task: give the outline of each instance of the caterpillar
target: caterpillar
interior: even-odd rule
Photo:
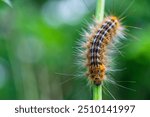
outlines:
[[[92,27],[90,31],[85,33],[84,38],[87,40],[83,43],[82,44],[82,49],[84,54],[81,54],[86,62],[85,67],[86,65],[87,71],[86,75],[91,83],[98,86],[102,84],[105,79],[107,78],[106,74],[108,71],[110,66],[108,62],[109,52],[112,51],[108,48],[113,48],[112,44],[116,44],[120,38],[124,38],[125,37],[124,30],[125,29],[121,22],[121,20],[115,16],[108,16],[101,22],[96,21],[94,26]]]

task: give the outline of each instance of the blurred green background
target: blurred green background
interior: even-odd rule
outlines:
[[[77,44],[77,40],[81,38],[82,28],[86,28],[88,23],[92,22],[92,19],[94,15],[96,4],[96,0],[12,0],[13,9],[0,0],[0,99],[92,99],[92,95],[90,86],[88,86],[86,78],[81,78],[77,76],[79,72],[76,65],[75,66],[76,56],[75,49]],[[116,58],[117,68],[123,69],[122,71],[113,73],[115,77],[114,79],[118,81],[136,81],[136,83],[128,82],[119,82],[117,83],[128,88],[134,89],[137,91],[132,91],[112,84],[108,84],[109,91],[118,99],[150,99],[150,12],[150,0],[135,0],[133,4],[130,0],[125,0],[121,1],[117,0],[106,0],[106,10],[109,14],[113,12],[119,15],[123,12],[126,11],[124,15],[127,17],[123,20],[123,24],[142,28],[140,29],[128,28],[127,40],[123,42],[123,45],[120,49],[123,55],[118,54]],[[113,99],[108,93],[108,92],[104,90],[103,99]]]

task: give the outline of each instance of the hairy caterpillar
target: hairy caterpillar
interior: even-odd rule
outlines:
[[[84,59],[86,62],[87,72],[86,74],[91,82],[96,85],[101,85],[101,84],[106,78],[106,73],[109,69],[108,68],[110,67],[108,62],[107,60],[109,51],[111,50],[107,49],[113,44],[114,44],[119,41],[117,40],[120,38],[124,38],[124,32],[123,34],[124,29],[124,25],[123,27],[119,19],[115,16],[108,16],[101,22],[96,22],[95,26],[92,27],[90,32],[85,34],[85,36],[86,42],[82,44],[83,50],[83,54],[85,50],[86,51],[84,55]]]

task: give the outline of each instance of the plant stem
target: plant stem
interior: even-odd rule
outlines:
[[[103,19],[104,15],[105,1],[106,0],[97,0],[97,4],[96,13],[96,19],[101,22]]]
[[[102,100],[102,85],[99,86],[93,85],[93,100]]]
[[[96,13],[96,19],[101,22],[102,22],[104,15],[104,14],[105,0],[97,0],[97,4]],[[98,86],[94,85],[93,88],[93,100],[102,100],[102,85]]]

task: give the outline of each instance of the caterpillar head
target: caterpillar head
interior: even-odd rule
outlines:
[[[94,84],[97,86],[101,85],[102,81],[104,80],[105,74],[105,66],[102,64],[100,64],[100,65],[92,67],[91,69],[91,73],[90,71],[91,75],[90,76]]]
[[[101,81],[102,82],[99,76],[97,76],[99,77],[95,76],[93,82],[94,80],[93,84],[94,82],[94,85],[98,86],[101,85]]]

